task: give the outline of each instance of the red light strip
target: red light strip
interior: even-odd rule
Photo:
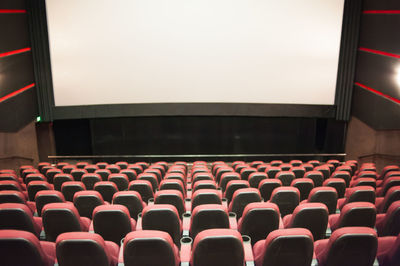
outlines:
[[[3,14],[17,14],[26,13],[26,10],[12,9],[0,9],[0,13]]]
[[[11,93],[0,98],[0,103],[6,101],[6,100],[15,96],[35,86],[35,83],[33,83],[31,84],[26,86]]]
[[[365,14],[400,14],[400,10],[369,10],[367,11],[362,12]]]
[[[27,47],[29,48],[25,48],[16,50],[3,53],[0,53],[0,58],[3,58],[4,57],[13,55],[22,53],[26,52],[31,51],[31,48]]]
[[[387,56],[395,58],[400,59],[400,55],[396,54],[390,53],[385,52],[371,49],[367,48],[360,47],[359,50],[380,55]]]
[[[360,83],[356,82],[355,85],[356,85],[367,90],[379,95],[388,99],[395,102],[400,104],[400,99],[398,99],[383,93],[372,88],[366,86]]]

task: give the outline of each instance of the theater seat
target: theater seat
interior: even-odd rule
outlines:
[[[29,207],[26,205],[18,203],[4,203],[0,205],[0,229],[10,229],[27,231],[32,233],[39,237],[42,230],[42,219],[39,217],[33,217],[32,213]],[[1,257],[0,260],[1,263]]]
[[[338,202],[337,207],[338,209],[342,209],[346,204],[353,202],[369,202],[375,204],[375,199],[376,197],[374,188],[369,186],[357,186],[359,187],[348,188],[345,193],[345,198],[339,199]]]
[[[265,179],[260,182],[258,188],[263,199],[266,201],[270,200],[272,193],[275,188],[280,187],[282,186],[282,182],[278,179]]]
[[[190,226],[190,237],[195,238],[199,232],[207,229],[220,228],[230,228],[228,213],[226,209],[222,205],[216,204],[205,204],[196,207],[192,212]]]
[[[244,188],[249,188],[250,186],[248,181],[244,180],[233,180],[229,182],[228,183],[226,189],[224,193],[224,196],[227,200],[229,205],[230,201],[231,202],[234,192],[239,189]]]
[[[25,196],[21,191],[15,190],[4,190],[0,191],[0,204],[5,203],[18,203],[28,205],[32,212],[34,214],[36,210],[36,206],[35,202],[27,201],[26,200]]]
[[[121,205],[100,205],[93,210],[93,226],[94,232],[102,236],[104,240],[111,241],[120,246],[120,240],[124,238],[126,234],[136,229],[136,221],[130,217],[129,211],[125,206]]]
[[[217,189],[217,185],[216,185],[215,181],[211,180],[199,180],[201,181],[197,181],[192,188],[192,193],[200,189]],[[239,181],[238,179],[237,181]]]
[[[250,187],[257,188],[262,180],[268,179],[268,175],[266,173],[254,172],[255,173],[251,173],[248,180],[249,181]]]
[[[66,232],[77,232],[82,231],[87,232],[89,228],[90,223],[90,219],[85,217],[80,217],[78,211],[75,207],[70,201],[66,203],[50,203],[44,206],[42,211],[43,227],[48,241],[54,242],[59,235]]]
[[[123,247],[123,262],[125,266],[143,266],[147,265],[156,266],[178,266],[180,261],[178,247],[174,244],[170,235],[166,232],[153,230],[142,230],[140,231],[135,231],[127,234],[124,240]]]
[[[137,221],[139,213],[141,213],[143,209],[143,208],[147,206],[142,200],[142,199],[140,195],[137,191],[121,191],[114,194],[112,203],[115,204],[119,204],[124,206],[127,207],[131,217]]]
[[[98,182],[102,181],[102,179],[100,175],[95,173],[88,173],[83,175],[81,180],[84,184],[87,190],[93,190],[95,184]]]
[[[226,189],[227,183],[233,180],[240,180],[241,178],[240,174],[239,174],[235,172],[227,172],[223,174],[222,175],[219,184],[219,188],[220,186],[222,190],[224,193]]]
[[[62,193],[58,191],[54,190],[42,190],[37,193],[35,197],[36,207],[38,216],[41,216],[43,207],[47,204],[52,203],[60,203],[65,202],[65,199]]]
[[[399,234],[400,232],[400,201],[395,201],[397,202],[392,203],[385,214],[378,214],[376,218],[376,228],[378,232],[379,236],[395,236]]]
[[[340,265],[363,266],[373,265],[377,252],[377,237],[376,233],[372,228],[364,227],[357,227],[345,228],[347,227],[338,229],[334,232],[329,239],[319,240],[314,243],[315,254],[318,261],[318,266],[336,266]]]
[[[277,188],[272,192],[271,199],[269,202],[274,203],[279,207],[280,213],[282,217],[287,216],[285,215],[290,214],[293,212],[297,205],[299,205],[300,193],[298,189],[294,187],[288,187],[282,186],[284,187],[279,187]]]
[[[177,190],[160,190],[156,192],[155,197],[154,203],[157,204],[170,204],[176,207],[177,210],[180,218],[181,217],[185,211],[185,205],[183,196],[181,192]]]
[[[0,230],[0,264],[3,266],[48,266],[53,266],[55,262],[56,256],[55,244],[47,241],[39,241],[35,235],[29,232],[16,230]]]
[[[84,184],[80,181],[66,181],[68,182],[64,182],[61,187],[61,191],[64,196],[66,201],[73,202],[74,194],[80,191],[84,191],[86,189]]]
[[[300,205],[296,207],[292,214],[286,215],[283,220],[284,228],[304,228],[309,230],[312,234],[315,241],[324,238],[328,224],[328,217],[329,215],[328,210],[325,204],[319,203],[306,203]]]
[[[282,182],[282,186],[290,186],[291,182],[295,179],[295,176],[293,172],[289,171],[280,171],[276,176],[275,178],[280,180]]]
[[[271,232],[265,240],[261,240],[256,243],[253,248],[254,258],[256,266],[286,266],[290,265],[301,266],[307,266],[311,265],[313,254],[313,238],[311,232],[306,229],[298,228],[293,228],[291,229],[281,229]]]
[[[90,219],[92,219],[92,215],[93,211],[97,206],[104,205],[105,203],[100,193],[96,191],[90,190],[86,190],[88,191],[80,191],[75,193],[73,199],[74,206],[76,207],[80,215],[81,216],[86,217]]]
[[[382,237],[378,238],[378,251],[377,258],[380,266],[395,266],[399,265],[400,259],[400,235],[396,236]]]
[[[248,204],[254,202],[261,202],[262,200],[261,196],[258,190],[259,189],[251,188],[242,188],[244,189],[240,189],[236,190],[229,205],[229,211],[232,212],[236,213],[237,219],[241,217],[244,210],[247,205]]]
[[[336,189],[335,189],[331,187],[316,187],[311,191],[307,200],[302,202],[302,203],[309,202],[307,203],[318,202],[323,203],[327,206],[329,213],[329,214],[333,214],[336,212],[337,198],[337,194]]]
[[[86,232],[70,232],[68,233],[64,233],[58,236],[56,240],[56,251],[58,264],[62,266],[82,266],[86,265],[107,266],[114,266],[118,264],[119,246],[111,241],[105,241],[100,235]]]
[[[192,210],[198,206],[204,204],[222,204],[222,194],[220,190],[210,189],[200,189],[193,193],[192,196],[191,210]]]
[[[367,227],[374,228],[376,219],[376,209],[374,204],[367,202],[352,202],[354,203],[349,203],[345,205],[342,209],[340,214],[333,214],[329,216],[329,223],[332,232],[339,228],[346,227],[352,227],[356,226],[361,227]]]
[[[376,198],[376,206],[379,214],[380,213],[386,213],[387,210],[392,203],[400,200],[400,186],[393,186],[395,187],[391,187],[386,194],[385,197],[380,197]]]
[[[322,173],[319,171],[310,171],[305,173],[304,178],[309,178],[313,180],[314,186],[315,187],[319,187],[323,185],[324,178]]]
[[[119,173],[112,173],[114,174],[110,174],[108,178],[108,181],[112,182],[117,186],[118,190],[119,191],[123,191],[128,189],[129,184],[129,180],[127,176],[127,175]]]
[[[248,204],[245,208],[241,217],[238,222],[238,231],[243,235],[248,235],[251,239],[251,244],[254,245],[258,241],[266,238],[269,233],[279,228],[280,222],[280,214],[279,209],[277,205],[273,203],[261,202],[254,202]]]
[[[210,229],[200,232],[195,238],[192,251],[191,261],[191,265],[223,266],[243,266],[245,261],[244,249],[240,233],[235,230],[229,229]]]
[[[104,201],[107,201],[109,204],[112,200],[113,196],[118,190],[117,185],[116,187],[115,183],[108,181],[100,181],[102,182],[97,182],[94,186],[94,190],[99,192],[102,196]]]
[[[311,190],[314,188],[314,184],[311,178],[296,178],[291,182],[291,186],[294,187],[298,188],[300,192],[300,201],[307,199]]]
[[[29,201],[33,201],[35,200],[35,196],[38,191],[45,190],[53,190],[54,188],[52,185],[45,181],[31,181],[27,186],[28,195]]]

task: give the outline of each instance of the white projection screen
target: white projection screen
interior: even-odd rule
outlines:
[[[334,105],[335,94],[342,27],[344,0],[52,0],[46,0],[50,53],[55,106],[66,106],[149,103],[244,103]]]

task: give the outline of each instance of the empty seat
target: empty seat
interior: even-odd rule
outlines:
[[[394,186],[389,189],[386,194],[385,197],[380,197],[376,198],[376,205],[378,213],[385,213],[389,207],[393,202],[398,201],[400,200],[400,186]]]
[[[47,183],[47,178],[42,174],[38,173],[34,173],[32,174],[28,174],[25,179],[25,184],[29,184],[32,181],[46,181]]]
[[[245,167],[247,168],[243,168],[240,172],[240,175],[242,180],[249,180],[250,173],[251,174],[257,172],[257,169],[256,169],[252,167]]]
[[[81,181],[83,175],[88,173],[87,172],[87,171],[83,169],[75,169],[73,170],[72,170],[70,174],[72,175],[75,181]]]
[[[270,163],[271,166],[280,166],[283,162],[284,161],[278,160],[272,160]]]
[[[147,206],[142,200],[141,196],[140,195],[137,191],[121,191],[114,194],[112,203],[115,204],[119,204],[124,206],[127,207],[131,217],[132,218],[136,220],[138,219],[138,215],[142,212],[143,208]]]
[[[305,178],[297,178],[292,181],[291,186],[294,187],[298,188],[300,192],[300,201],[307,199],[311,190],[314,188],[314,184],[312,180],[313,179]]]
[[[128,233],[124,239],[123,248],[123,262],[125,266],[137,266],[141,265],[164,266],[178,266],[180,261],[178,247],[174,244],[170,235],[166,232],[154,230],[142,230]]]
[[[95,174],[97,174],[101,176],[102,181],[106,181],[108,180],[108,176],[112,173],[109,170],[105,169],[99,169],[95,171]]]
[[[272,193],[275,188],[280,187],[282,186],[282,182],[278,179],[266,179],[261,181],[258,188],[263,199],[266,201],[270,200]]]
[[[280,180],[282,182],[282,186],[290,186],[291,182],[295,179],[295,176],[293,172],[289,171],[282,171],[278,173],[277,174],[275,178]]]
[[[160,190],[156,192],[155,197],[154,203],[157,204],[170,204],[176,207],[177,210],[180,218],[182,215],[185,211],[185,207],[184,200],[183,196],[181,192],[177,190]]]
[[[89,191],[80,191],[75,193],[73,197],[73,201],[74,205],[77,209],[80,215],[81,216],[86,217],[90,219],[92,219],[92,214],[94,209],[98,206],[103,205],[105,204],[103,199],[100,193],[96,191],[91,190]]]
[[[345,194],[345,198],[343,198],[338,200],[338,209],[342,209],[343,206],[349,203],[354,202],[366,202],[375,203],[375,191],[372,187],[368,186],[359,186],[357,187],[349,188],[347,189]]]
[[[339,228],[344,227],[352,227],[356,226],[369,227],[373,228],[375,226],[376,216],[376,209],[374,204],[367,202],[354,202],[345,205],[342,210],[340,214],[333,214],[329,216],[329,223],[332,232]]]
[[[290,171],[294,173],[296,179],[297,178],[303,178],[306,171],[306,169],[304,167],[300,166],[294,166],[290,168]]]
[[[37,217],[33,217],[31,210],[28,206],[18,203],[4,203],[0,205],[0,229],[11,229],[27,231],[32,233],[39,237],[40,233],[42,229],[42,222],[41,218]]]
[[[281,229],[271,232],[265,240],[261,240],[256,243],[253,248],[254,258],[256,266],[284,266],[288,265],[305,266],[310,266],[313,258],[313,238],[311,232],[306,229],[300,228],[294,228],[290,229]]]
[[[35,197],[37,192],[43,190],[53,190],[54,188],[52,185],[45,181],[31,181],[27,187],[28,195],[28,197],[30,201],[34,201]]]
[[[6,266],[24,265],[35,266],[53,266],[55,262],[56,257],[55,244],[50,242],[40,241],[36,236],[29,232],[16,230],[0,230],[0,249],[1,265]]]
[[[317,171],[321,172],[323,174],[324,180],[325,180],[330,177],[330,172],[331,174],[330,168],[326,165],[321,165],[316,167],[315,166],[314,170]]]
[[[200,180],[202,181],[197,181],[192,188],[193,193],[199,189],[217,189],[217,185],[216,185],[215,181],[211,180]]]
[[[308,198],[305,202],[311,203],[314,202],[318,202],[323,203],[327,206],[329,213],[330,214],[334,214],[336,211],[336,207],[338,199],[337,198],[337,194],[336,189],[335,189],[331,187],[318,187],[313,189],[310,193]]]
[[[301,166],[303,162],[300,160],[292,160],[288,163],[295,167]]]
[[[108,178],[108,181],[112,182],[117,186],[118,190],[118,191],[122,191],[127,190],[129,185],[129,181],[128,177],[124,174],[119,173],[117,174],[113,174],[115,173],[111,174],[110,174]]]
[[[94,232],[102,236],[104,240],[111,241],[119,245],[121,240],[125,237],[126,234],[136,229],[136,221],[132,218],[131,218],[128,210],[124,205],[101,205],[95,208],[93,212],[93,226]]]
[[[178,179],[165,179],[161,181],[160,185],[159,190],[169,190],[171,189],[180,191],[183,194],[181,195],[185,195],[185,190],[184,185],[182,181]]]
[[[57,262],[61,265],[65,266],[88,265],[106,266],[117,265],[118,262],[119,246],[113,242],[105,241],[100,235],[86,232],[70,232],[68,233],[64,233],[58,236],[56,242],[56,246]]]
[[[297,205],[299,205],[300,199],[300,193],[298,189],[293,187],[279,187],[273,190],[271,197],[270,202],[273,203],[277,204],[279,208],[281,216],[284,217],[285,215],[293,213],[293,212]]]
[[[400,177],[391,177],[386,180],[385,180],[381,186],[376,189],[376,196],[380,197],[384,197],[389,189],[394,186],[400,186]]]
[[[219,185],[224,193],[225,189],[226,191],[226,187],[228,183],[229,182],[233,180],[240,180],[241,178],[240,174],[239,174],[235,172],[227,172],[223,174],[222,175],[219,184]]]
[[[370,186],[374,188],[376,188],[376,179],[372,178],[359,178],[350,182],[350,187],[361,186]]]
[[[98,182],[102,181],[102,179],[100,175],[95,173],[88,173],[83,175],[81,180],[84,184],[87,190],[93,190],[95,184]]]
[[[47,204],[52,203],[60,203],[65,202],[65,199],[62,193],[58,191],[54,190],[42,190],[37,193],[35,197],[36,207],[38,216],[41,216],[43,207]]]
[[[118,172],[122,169],[117,165],[113,164],[108,164],[110,165],[107,165],[105,169],[109,170],[111,173],[120,173]]]
[[[212,189],[200,189],[202,190],[198,190],[192,194],[192,198],[191,207],[192,210],[198,206],[204,204],[222,204],[222,195],[221,191]]]
[[[394,171],[400,171],[400,167],[396,165],[388,165],[384,167],[381,172],[380,177],[379,175],[378,179],[383,179],[386,175],[388,173]]]
[[[226,198],[228,202],[228,204],[231,202],[234,192],[239,189],[244,188],[249,188],[250,186],[248,181],[244,180],[233,180],[229,182],[228,183],[226,189],[224,193],[224,198]]]
[[[62,169],[63,173],[70,174],[71,174],[71,173],[75,168],[76,170],[76,166],[72,165],[66,165],[62,167]]]
[[[128,165],[128,163],[123,161],[118,161],[120,162],[116,162],[115,164],[120,167],[121,171],[123,169],[127,169]]]
[[[241,217],[238,222],[238,231],[243,235],[250,236],[251,240],[251,244],[254,245],[258,241],[266,238],[269,233],[279,228],[280,220],[280,214],[279,209],[277,205],[273,203],[261,202],[254,202],[248,204],[245,208]]]
[[[292,214],[286,215],[283,220],[284,228],[304,228],[309,230],[312,233],[314,241],[325,238],[325,235],[328,224],[328,217],[329,215],[327,207],[321,203],[305,203],[307,204],[302,204],[296,207]]]
[[[95,173],[95,171],[99,169],[97,165],[93,164],[89,164],[84,167],[84,168],[87,172],[88,173]]]
[[[397,202],[392,203],[385,214],[378,214],[376,218],[376,228],[379,235],[380,236],[397,236],[400,232],[400,201],[395,201]]]
[[[228,173],[233,171],[233,169],[232,168],[227,166],[223,166],[223,167],[218,168],[215,175],[215,180],[218,184],[219,183],[221,178],[224,173]]]
[[[268,179],[268,175],[265,173],[255,172],[250,174],[248,179],[250,186],[250,187],[257,188],[262,180]]]
[[[74,181],[73,177],[69,174],[56,174],[54,177],[53,183],[54,185],[54,189],[58,191],[61,191],[62,184],[65,182],[72,181]]]
[[[230,224],[229,223],[229,219],[227,210],[222,205],[216,204],[205,204],[196,207],[192,212],[191,218],[190,229],[190,236],[194,239],[198,233],[202,231],[207,229],[220,228],[229,228]]]
[[[352,227],[350,228],[340,228],[334,232],[329,239],[319,240],[314,243],[315,254],[318,261],[318,265],[323,266],[332,266],[343,265],[362,266],[373,265],[377,251],[377,237],[376,233],[372,228],[362,227]]]
[[[305,173],[304,178],[309,178],[313,180],[314,186],[315,187],[319,187],[323,185],[324,179],[323,174],[321,172],[317,171],[310,171]]]
[[[338,196],[338,198],[343,198],[345,194],[346,189],[346,185],[345,180],[344,180],[340,178],[329,178],[323,182],[323,186],[330,187],[332,187],[336,189]]]
[[[62,184],[61,191],[64,196],[66,201],[68,201],[72,202],[74,197],[74,194],[79,191],[83,191],[86,189],[84,184],[82,182],[78,181],[67,181],[69,182],[65,182]]]
[[[201,232],[195,238],[192,251],[191,261],[191,265],[225,266],[243,266],[245,259],[242,238],[239,232],[231,229],[209,229]]]
[[[0,181],[6,181],[6,180],[10,181],[14,181],[19,182],[19,181],[16,175],[15,174],[11,174],[4,173],[0,174]]]
[[[130,164],[128,165],[128,169],[136,170],[135,171],[137,174],[138,175],[143,172],[144,168],[143,170],[143,166],[136,164]]]
[[[26,199],[25,195],[21,192],[17,190],[3,190],[1,191],[0,192],[0,204],[5,203],[18,203],[27,205],[31,210],[33,214],[36,210],[36,205],[34,202],[26,201]]]
[[[0,191],[8,190],[21,191],[19,192],[23,193],[27,195],[24,197],[28,198],[26,197],[28,196],[26,191],[24,192],[22,187],[20,183],[16,181],[6,180],[2,181],[0,181]]]
[[[158,187],[159,181],[158,183],[157,176],[153,173],[143,173],[138,175],[138,180],[145,180],[150,182],[152,186],[153,192],[155,192]]]
[[[102,196],[104,200],[110,203],[112,200],[113,195],[118,191],[118,189],[114,182],[107,181],[100,181],[102,182],[97,182],[94,186],[94,190],[98,191]]]
[[[376,171],[361,171],[361,173],[360,171],[356,177],[356,179],[363,178],[373,178],[375,180],[377,179],[377,175]]]
[[[289,171],[292,166],[291,164],[287,163],[283,163],[279,166],[281,169],[281,171]]]
[[[395,235],[397,236],[382,237],[378,238],[378,251],[377,258],[380,266],[395,266],[399,264],[400,258],[400,236]]]
[[[46,239],[53,242],[57,240],[55,239],[62,233],[69,232],[88,231],[90,223],[90,219],[85,217],[80,217],[78,211],[75,207],[70,201],[66,203],[50,203],[44,206],[42,211],[43,227],[46,235]]]
[[[242,189],[238,189],[234,194],[231,202],[229,205],[229,211],[232,212],[236,213],[237,219],[238,219],[243,216],[242,215],[245,208],[249,203],[256,202],[261,202],[262,200],[261,196],[258,190],[254,188],[244,188]]]
[[[137,174],[135,170],[131,169],[124,169],[120,171],[120,174],[124,174],[128,177],[129,181],[129,182],[137,179]]]
[[[54,178],[56,174],[62,174],[62,170],[55,168],[54,169],[50,169],[46,172],[46,176],[47,180],[50,184],[53,184],[54,182]]]
[[[269,167],[266,169],[266,173],[270,179],[271,177],[272,179],[276,177],[277,173],[278,173],[282,170],[281,169],[280,167],[274,167],[271,163],[271,167]]]
[[[142,229],[147,230],[158,230],[166,232],[171,236],[175,245],[180,246],[180,240],[182,233],[182,227],[180,218],[178,213],[176,209],[173,205],[165,204],[156,204],[158,205],[148,206],[143,209],[142,216]]]
[[[131,191],[137,191],[141,196],[143,201],[146,203],[150,200],[148,199],[154,198],[153,190],[152,186],[150,182],[146,180],[135,180],[130,182],[129,187],[128,189]]]
[[[76,164],[76,168],[80,169],[84,169],[85,167],[86,166],[90,164],[87,162],[77,162]]]
[[[336,171],[332,173],[331,178],[339,178],[344,180],[346,184],[346,187],[349,187],[350,185],[351,176],[349,172],[347,171]]]

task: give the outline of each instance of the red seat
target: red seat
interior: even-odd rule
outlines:
[[[305,173],[304,178],[309,178],[313,180],[314,186],[315,187],[319,187],[323,185],[324,178],[322,173],[319,171],[310,171]]]
[[[108,180],[108,176],[112,173],[110,171],[106,169],[101,169],[101,168],[97,170],[96,169],[95,174],[96,174],[100,175],[102,180],[102,181],[106,181]]]
[[[373,265],[377,251],[377,237],[376,233],[372,228],[364,227],[356,227],[346,228],[347,227],[338,229],[334,232],[329,239],[319,240],[314,243],[315,254],[318,261],[318,265],[323,266],[328,266],[349,265],[356,266]]]
[[[93,190],[95,184],[98,182],[102,181],[102,179],[100,175],[95,173],[88,173],[83,175],[81,180],[82,182],[85,186],[87,190]]]
[[[241,178],[240,174],[237,173],[232,171],[233,172],[227,172],[223,174],[222,175],[219,184],[219,188],[220,186],[223,192],[224,192],[228,183],[229,182],[233,180],[240,180]]]
[[[278,179],[265,179],[260,182],[258,188],[263,199],[266,201],[270,200],[272,193],[275,188],[280,187],[282,186],[282,182]]]
[[[332,187],[336,189],[338,196],[339,199],[344,197],[346,189],[346,181],[341,178],[329,178],[323,182],[323,186],[330,187]]]
[[[43,190],[53,190],[54,188],[54,186],[50,184],[46,181],[31,181],[27,186],[28,197],[30,201],[34,201],[37,192]]]
[[[376,206],[379,214],[380,213],[385,213],[389,207],[393,202],[398,201],[400,200],[400,186],[393,186],[395,187],[391,187],[386,194],[385,197],[380,197],[376,198]]]
[[[329,216],[329,223],[332,232],[339,228],[346,227],[352,227],[356,226],[361,227],[367,227],[374,228],[376,219],[376,209],[374,204],[367,202],[352,202],[354,203],[349,203],[345,205],[342,209],[340,214],[333,214]]]
[[[396,236],[394,236],[382,237],[378,238],[378,251],[377,258],[380,266],[395,266],[399,265],[400,259],[400,235]]]
[[[177,210],[180,218],[181,217],[185,211],[185,205],[183,196],[181,192],[177,190],[160,190],[156,192],[154,202],[156,204],[170,204],[176,207]]]
[[[392,203],[388,209],[386,214],[378,214],[376,220],[376,228],[378,232],[379,236],[395,236],[399,234],[400,232],[400,201],[395,201],[397,202]]]
[[[80,216],[87,217],[87,218],[92,219],[93,210],[98,206],[102,205],[106,204],[105,203],[100,193],[96,191],[90,190],[88,191],[79,191],[74,194],[73,199],[74,206],[76,207],[80,215]]]
[[[178,247],[174,244],[170,235],[165,232],[153,230],[142,230],[140,231],[135,231],[127,234],[123,244],[123,262],[125,266],[147,265],[158,266],[178,266],[180,262]]]
[[[189,209],[188,207],[188,211],[192,210],[196,207],[203,204],[222,204],[222,193],[220,190],[210,189],[202,189],[198,190],[192,194],[191,208]]]
[[[41,216],[43,207],[47,204],[52,203],[60,203],[65,202],[65,199],[62,193],[58,191],[54,190],[43,190],[41,191],[40,191],[36,194],[35,199],[38,216]]]
[[[117,186],[118,190],[119,191],[123,191],[128,189],[129,184],[129,180],[127,176],[127,175],[119,173],[113,173],[108,176],[108,181],[112,182]]]
[[[199,180],[201,181],[197,181],[192,188],[192,191],[193,193],[199,189],[217,189],[217,185],[216,185],[215,181],[211,180]]]
[[[94,190],[99,192],[102,195],[103,199],[109,203],[112,201],[113,196],[117,191],[118,193],[118,188],[115,184],[115,183],[108,181],[100,181],[102,182],[97,182],[94,186]]]
[[[159,184],[157,177],[154,173],[143,173],[138,175],[138,180],[145,180],[150,182],[152,186],[153,192],[154,194]]]
[[[64,196],[66,201],[68,201],[73,202],[74,194],[77,192],[86,190],[85,185],[80,181],[66,181],[68,182],[64,182],[61,187],[61,191]]]
[[[87,172],[87,171],[83,169],[73,169],[70,174],[72,175],[75,181],[81,181],[83,175],[88,173]]]
[[[172,189],[180,191],[183,194],[181,195],[185,195],[186,190],[182,181],[178,179],[165,179],[161,181],[159,188],[159,190],[168,190]]]
[[[119,246],[111,241],[105,241],[100,235],[86,232],[70,232],[68,233],[64,233],[59,235],[56,240],[56,246],[57,262],[61,265],[66,266],[85,265],[108,266],[114,266],[118,264]]]
[[[222,205],[216,204],[205,204],[196,207],[192,212],[191,216],[190,227],[190,236],[194,239],[198,233],[204,230],[216,228],[230,228],[229,218],[227,210]]]
[[[74,181],[73,177],[69,174],[66,174],[62,173],[60,174],[56,174],[54,177],[53,183],[54,185],[54,189],[58,191],[61,191],[62,184],[65,182],[72,181]]]
[[[348,188],[345,193],[345,198],[339,199],[338,202],[337,207],[338,209],[342,209],[346,204],[353,202],[369,202],[375,204],[375,199],[376,197],[374,188],[369,186],[357,186],[359,187]]]
[[[229,205],[229,211],[232,212],[236,213],[237,219],[238,219],[243,216],[242,215],[245,208],[249,203],[256,202],[261,202],[262,200],[261,196],[258,190],[259,189],[251,188],[245,188],[241,189],[237,189],[233,195],[232,200]]]
[[[35,202],[27,201],[26,200],[25,195],[21,192],[17,190],[4,190],[0,191],[0,204],[5,203],[18,203],[27,205],[31,210],[34,214],[36,210],[36,206]]]
[[[265,240],[261,240],[256,243],[253,248],[254,258],[256,266],[284,266],[288,265],[307,266],[311,265],[313,254],[313,236],[309,230],[300,228],[293,228],[291,229],[281,229],[271,232]]]
[[[337,194],[336,189],[335,189],[331,187],[315,187],[310,193],[308,199],[302,202],[302,203],[309,202],[307,203],[318,202],[323,203],[327,206],[329,213],[329,214],[333,214],[336,212],[337,198]]]
[[[18,203],[4,203],[0,205],[0,229],[11,229],[27,231],[32,233],[39,237],[42,230],[42,219],[39,217],[33,217],[31,210],[27,205]]]
[[[39,241],[37,237],[30,232],[15,230],[0,230],[0,249],[1,265],[6,266],[22,265],[37,266],[53,266],[55,262],[56,256],[55,244],[47,241]]]
[[[281,171],[276,174],[275,178],[280,180],[282,182],[282,186],[290,186],[291,182],[295,179],[295,176],[293,172],[289,171]]]
[[[280,213],[282,217],[287,216],[285,215],[289,214],[293,213],[294,209],[299,205],[300,199],[300,193],[298,189],[294,187],[290,187],[284,186],[283,187],[279,187],[274,189],[272,193],[271,198],[269,202],[274,203],[279,206]]]
[[[124,206],[127,207],[131,217],[132,218],[136,220],[138,219],[138,215],[142,212],[143,208],[147,206],[145,202],[143,202],[141,197],[139,193],[136,191],[120,191],[114,194],[112,203],[115,204],[119,204]]]
[[[309,194],[314,187],[314,183],[312,179],[308,178],[297,178],[292,181],[290,186],[294,187],[299,189],[300,193],[300,201],[304,200],[308,198]]]
[[[257,188],[258,188],[261,181],[267,179],[268,179],[268,175],[265,173],[255,172],[250,174],[248,179],[250,186],[250,187]]]
[[[140,194],[142,198],[145,203],[148,203],[149,199],[154,198],[153,190],[152,185],[149,181],[145,180],[135,180],[130,182],[129,187],[128,189],[131,191],[136,191]]]

